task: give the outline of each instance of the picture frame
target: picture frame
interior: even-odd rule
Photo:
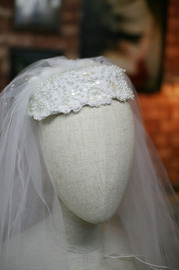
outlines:
[[[60,15],[59,15],[61,4],[61,0],[32,0],[28,1],[24,0],[15,0],[14,14],[14,28],[17,30],[22,30],[43,31],[58,31],[60,22]]]
[[[81,27],[81,57],[85,58],[89,57],[93,57],[101,55],[111,59],[116,64],[125,69],[137,91],[145,93],[151,93],[159,91],[162,82],[163,68],[163,60],[165,41],[166,21],[166,17],[168,2],[167,0],[140,0],[90,0],[92,1],[84,0],[83,3],[83,19]]]

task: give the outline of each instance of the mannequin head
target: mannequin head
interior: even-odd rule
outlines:
[[[117,209],[124,193],[129,177],[133,154],[134,139],[133,120],[132,113],[130,107],[127,103],[123,103],[113,100],[111,105],[102,106],[98,108],[85,107],[78,113],[71,113],[67,115],[59,114],[51,116],[40,122],[39,127],[43,146],[51,174],[57,190],[59,198],[66,207],[74,214],[86,221],[94,224],[103,223],[111,217]]]
[[[179,243],[172,208],[167,198],[166,190],[172,191],[171,185],[161,162],[153,146],[144,129],[136,94],[124,71],[103,57],[91,59],[89,64],[85,59],[85,68],[83,60],[69,60],[61,57],[46,59],[33,64],[13,80],[4,90],[0,98],[0,178],[1,184],[0,195],[0,247],[3,260],[0,259],[0,268],[7,269],[72,269],[112,269],[106,265],[108,259],[115,262],[134,257],[138,262],[137,269],[151,268],[162,269],[178,269],[178,253]],[[115,269],[128,269],[116,264]],[[109,219],[105,227],[99,224]]]

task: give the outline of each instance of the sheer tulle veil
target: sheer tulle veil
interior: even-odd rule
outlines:
[[[67,60],[64,56],[36,62],[19,74],[3,91],[0,96],[0,259],[0,269],[10,270],[18,261],[20,254],[22,239],[27,231],[33,232],[34,226],[46,219],[51,226],[47,233],[46,228],[41,232],[44,243],[49,236],[59,245],[62,259],[58,269],[71,270],[68,262],[66,236],[60,203],[44,156],[41,149],[41,145],[37,122],[28,114],[28,106],[30,98],[35,89],[49,77],[55,70],[59,73],[74,69],[78,61],[78,69],[90,64],[87,60]],[[133,113],[135,132],[135,145],[133,163],[127,189],[115,215],[105,224],[104,239],[104,257],[113,259],[130,258],[135,258],[136,270],[151,269],[179,269],[179,242],[178,231],[174,221],[172,208],[168,199],[169,193],[176,199],[164,168],[149,137],[144,130],[136,92],[134,100],[128,101]],[[44,256],[39,269],[54,270],[49,264],[48,252],[44,249]],[[129,242],[129,246],[121,246],[121,240],[118,229],[120,223]],[[114,65],[104,57],[98,57],[89,60],[98,65]],[[124,74],[128,86],[134,89],[128,77]],[[58,210],[59,216],[54,215],[53,206]],[[23,265],[26,270],[26,260]]]

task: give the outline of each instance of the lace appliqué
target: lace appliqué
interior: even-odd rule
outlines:
[[[102,105],[109,104],[111,103],[112,99],[117,99],[122,102],[133,99],[134,95],[132,91],[128,86],[124,77],[123,70],[117,66],[111,65],[102,65],[98,66],[92,66],[76,70],[72,70],[56,75],[51,76],[50,78],[39,86],[32,95],[29,104],[29,115],[37,120],[41,120],[49,116],[54,114],[61,113],[67,114],[71,111],[77,112],[80,111],[83,106],[88,105],[94,107],[98,107]]]

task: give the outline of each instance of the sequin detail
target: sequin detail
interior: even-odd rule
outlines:
[[[134,95],[132,91],[128,86],[124,77],[124,71],[120,68],[116,66],[112,65],[102,65],[98,66],[92,66],[80,69],[75,70],[67,71],[63,73],[52,76],[38,87],[31,96],[29,104],[29,115],[37,120],[41,120],[51,115],[61,113],[67,114],[71,111],[77,112],[80,111],[83,106],[88,105],[94,107],[98,107],[102,105],[109,104],[111,103],[112,99],[117,99],[122,102],[133,99]]]

